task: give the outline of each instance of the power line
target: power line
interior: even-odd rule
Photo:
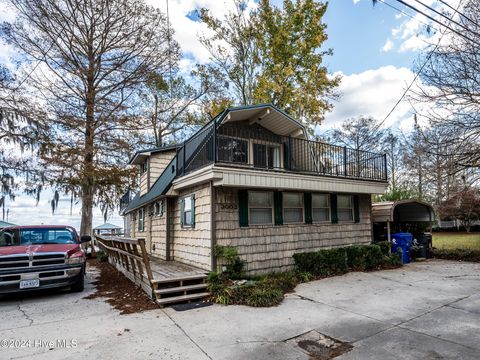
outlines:
[[[474,35],[478,36],[478,34],[470,29],[468,28],[464,25],[456,21],[452,18],[453,19],[448,18],[446,15],[431,7],[419,0],[415,0],[415,1],[431,11],[450,21],[450,23],[452,23],[456,25],[473,34]]]
[[[424,16],[443,27],[444,27],[455,33],[463,38],[476,44],[480,46],[480,43],[470,38],[461,32],[457,30],[452,28],[444,23],[429,15],[423,11],[418,9],[412,5],[409,4],[402,0],[395,0],[398,2],[410,8],[416,12]],[[472,32],[472,34],[476,34]]]
[[[404,91],[399,99],[392,108],[389,112],[379,124],[373,129],[373,133],[377,132],[378,130],[385,122],[405,97],[408,92],[411,88],[426,65],[431,58],[433,54],[437,49],[439,47],[440,43],[444,36],[446,32],[443,32],[439,39],[437,43],[430,51],[425,60],[421,66],[415,74],[413,79],[408,86]],[[386,4],[383,0],[379,0],[383,3]],[[459,12],[456,8],[454,12]],[[460,7],[461,1],[458,6]],[[396,1],[402,1],[398,0]]]
[[[474,25],[479,26],[479,24],[477,23],[469,17],[464,14],[459,12],[454,8],[446,2],[442,0],[436,0],[438,1],[449,8],[457,13],[461,16],[473,23]]]
[[[434,30],[438,30],[426,22],[425,22],[416,18],[412,15],[406,12],[395,6],[388,3],[383,0],[378,0],[376,1],[380,2],[396,11],[412,19],[413,20],[425,25],[428,27],[432,28]]]

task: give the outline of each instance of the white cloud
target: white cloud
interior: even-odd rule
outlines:
[[[359,0],[353,0],[353,4],[355,4],[355,5],[361,1]]]
[[[393,41],[392,41],[389,39],[387,39],[387,40],[383,46],[382,45],[381,51],[384,52],[388,52],[393,49],[394,45]]]
[[[399,99],[408,85],[414,79],[414,73],[410,70],[406,68],[398,68],[394,66],[385,66],[377,69],[365,71],[357,74],[345,75],[339,74],[343,76],[339,89],[341,97],[335,105],[334,109],[331,113],[327,114],[325,122],[321,125],[319,129],[322,133],[329,129],[337,127],[344,121],[350,118],[362,115],[367,116],[371,116],[382,121]],[[385,122],[384,127],[397,127],[404,130],[411,128],[413,124],[413,115],[411,105],[407,102],[401,102]]]

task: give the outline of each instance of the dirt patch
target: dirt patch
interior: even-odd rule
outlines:
[[[157,304],[151,300],[143,290],[138,287],[107,262],[99,262],[96,258],[87,260],[89,267],[92,267],[99,271],[99,277],[93,283],[96,288],[96,292],[84,298],[87,299],[106,298],[106,302],[110,304],[114,308],[120,311],[120,314],[127,314],[136,313],[159,308]]]
[[[301,351],[308,355],[311,360],[325,360],[332,359],[349,351],[354,347],[351,344],[326,336],[314,330],[308,332],[291,339],[286,340],[286,343],[298,348]]]

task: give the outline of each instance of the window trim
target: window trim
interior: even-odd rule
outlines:
[[[305,204],[304,193],[301,193],[288,191],[282,193],[282,210],[283,224],[304,224],[305,222]],[[301,207],[285,207],[285,194],[292,194],[299,195],[301,199],[302,205]],[[285,209],[301,209],[302,217],[303,218],[299,221],[291,222],[286,221],[285,218]]]
[[[181,228],[188,229],[194,228],[195,226],[195,194],[191,193],[180,198],[180,220]],[[191,213],[191,223],[189,224],[185,224],[185,218],[184,216],[185,212],[184,208],[185,204],[185,199],[186,199],[190,197],[191,201],[192,207],[190,211]]]
[[[165,210],[165,199],[160,199],[154,203],[154,207],[153,216],[161,218],[164,216]]]
[[[248,226],[267,226],[274,225],[275,223],[274,202],[274,192],[272,191],[267,190],[263,191],[259,190],[249,190],[247,191],[248,201]],[[271,208],[272,220],[270,223],[252,223],[251,219],[251,215],[250,211],[252,208],[255,209],[267,209]],[[249,199],[250,197],[250,193],[269,193],[271,197],[271,207],[262,207],[254,206],[256,207],[252,207],[251,208]]]
[[[282,143],[280,143],[269,141],[260,141],[262,140],[250,139],[251,158],[249,158],[249,162],[254,168],[259,169],[269,169],[278,170],[283,169],[283,158]],[[255,163],[255,145],[262,145],[266,147],[265,155],[266,157],[266,167],[256,166]],[[274,147],[278,152],[278,166],[274,166],[270,167],[268,165],[268,147]]]
[[[348,194],[337,194],[337,214],[338,222],[341,223],[354,223],[355,221],[355,214],[354,195]],[[349,197],[350,199],[351,207],[349,208],[343,208],[338,205],[339,203],[338,198],[342,196]],[[351,212],[351,220],[341,220],[338,215],[340,209],[344,210],[349,209]]]
[[[331,215],[332,210],[331,203],[331,197],[329,193],[321,193],[315,192],[317,193],[312,193],[312,223],[322,224],[331,223],[332,213]],[[315,195],[323,195],[327,196],[327,203],[328,207],[327,208],[323,207],[314,207],[314,201],[313,199]],[[319,221],[314,219],[314,209],[328,209],[328,219],[326,220]]]

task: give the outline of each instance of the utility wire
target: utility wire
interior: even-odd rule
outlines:
[[[413,79],[408,86],[404,91],[399,99],[392,108],[389,112],[379,124],[373,129],[373,133],[377,132],[378,130],[385,122],[405,97],[408,92],[411,88],[426,65],[431,58],[433,54],[437,49],[439,47],[440,43],[444,36],[446,32],[443,32],[438,41],[436,45],[432,48],[419,69],[415,74]],[[383,3],[386,4],[383,0],[379,0]],[[458,14],[458,9],[454,11]],[[396,1],[402,1],[398,0]],[[459,6],[460,8],[460,3]]]
[[[464,14],[459,12],[454,8],[446,2],[442,0],[436,0],[438,1],[449,8],[457,13],[461,16],[468,20],[472,23],[477,26],[479,26],[480,25],[469,17]]]
[[[426,22],[423,21],[414,17],[413,15],[406,12],[401,9],[390,4],[383,0],[378,0],[376,1],[380,2],[396,11],[412,19],[413,20],[425,25],[426,26],[433,29],[433,30],[437,31],[438,30]]]
[[[452,18],[451,20],[448,16],[447,16],[439,11],[427,5],[421,1],[419,0],[415,0],[415,1],[431,11],[450,21],[450,23],[452,23],[456,25],[473,34],[474,35],[478,36],[478,34],[464,25],[458,22]]]
[[[423,11],[418,9],[414,6],[409,4],[402,0],[395,0],[398,2],[410,8],[416,12],[424,16],[443,27],[444,27],[455,33],[463,38],[476,44],[480,46],[480,43],[475,40],[470,38],[461,32],[452,28],[451,27],[429,15]],[[476,34],[470,31],[468,31],[474,34]]]

